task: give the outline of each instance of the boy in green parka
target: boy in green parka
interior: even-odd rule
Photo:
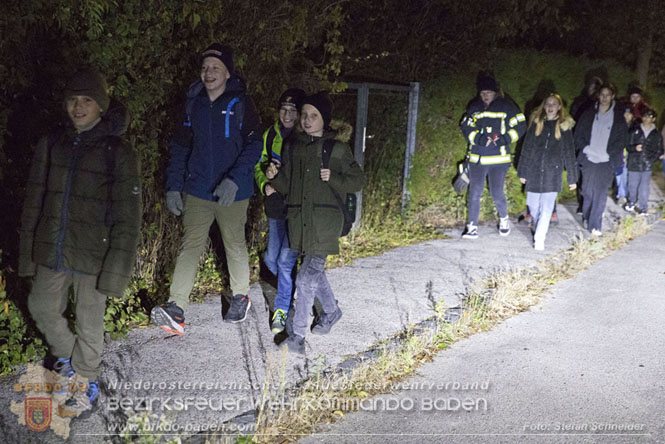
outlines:
[[[354,159],[349,146],[337,140],[334,144],[328,167],[324,168],[322,161],[322,151],[325,139],[335,139],[336,133],[330,130],[332,103],[326,93],[321,92],[304,98],[300,120],[304,133],[296,133],[290,140],[282,159],[284,163],[278,172],[274,164],[268,167],[266,174],[277,191],[286,195],[288,208],[287,222],[291,249],[303,256],[302,264],[296,280],[297,289],[293,322],[293,332],[283,344],[292,351],[303,354],[305,349],[304,340],[308,324],[308,317],[316,297],[321,302],[322,312],[315,319],[312,329],[313,334],[327,334],[335,323],[341,318],[342,314],[326,277],[324,268],[327,256],[339,253],[338,239],[342,231],[344,220],[342,209],[338,205],[333,189],[339,196],[360,191],[365,183],[364,173]]]

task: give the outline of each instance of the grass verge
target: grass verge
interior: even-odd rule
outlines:
[[[428,361],[440,350],[476,333],[489,330],[504,320],[529,309],[540,302],[541,298],[558,282],[572,277],[636,237],[648,232],[649,228],[645,220],[627,217],[599,239],[576,239],[570,247],[527,268],[498,273],[474,282],[468,290],[460,318],[452,323],[446,322],[446,311],[440,302],[430,328],[410,328],[402,333],[397,346],[390,347],[389,340],[379,345],[377,359],[361,362],[349,371],[322,372],[304,382],[292,393],[281,392],[264,396],[263,408],[258,412],[255,434],[251,437],[242,437],[243,442],[268,443],[292,442],[314,432],[319,425],[334,422],[349,412],[357,411],[363,399],[389,392],[394,384],[410,377],[419,366]]]

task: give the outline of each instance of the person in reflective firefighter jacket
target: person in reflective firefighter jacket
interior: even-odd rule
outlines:
[[[461,129],[470,146],[469,151],[469,169],[468,224],[462,237],[475,240],[478,236],[478,222],[481,196],[483,192],[486,177],[488,178],[490,191],[500,218],[498,227],[500,235],[507,236],[510,232],[506,198],[503,190],[506,174],[511,162],[510,145],[518,140],[526,131],[526,119],[517,106],[501,95],[495,79],[489,76],[479,77],[477,84],[478,97],[470,102],[461,124]]]

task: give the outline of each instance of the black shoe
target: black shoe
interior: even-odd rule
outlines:
[[[317,315],[314,321],[314,325],[312,326],[311,330],[313,334],[322,335],[328,334],[333,326],[341,319],[342,315],[341,310],[338,305],[336,311],[330,314],[324,313]]]
[[[286,346],[290,352],[301,354],[305,353],[305,338],[296,334],[291,335],[284,341],[279,345]]]
[[[247,314],[251,306],[251,302],[249,296],[240,294],[234,296],[231,300],[230,306],[228,311],[224,320],[225,322],[234,323],[239,323],[245,320]]]
[[[171,334],[182,335],[184,334],[184,311],[174,302],[170,302],[154,307],[151,312],[151,321],[156,325],[160,327],[167,332]]]

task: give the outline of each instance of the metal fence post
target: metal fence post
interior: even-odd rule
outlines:
[[[357,113],[355,137],[354,154],[356,162],[362,167],[364,166],[364,160],[367,125],[368,108],[369,88],[367,84],[362,84],[358,86],[357,107]],[[356,221],[355,219],[352,229],[357,228],[360,222],[362,211],[362,191],[357,193],[356,192],[357,202]]]
[[[416,136],[416,131],[419,97],[419,82],[412,82],[410,85],[407,133],[405,155],[405,162],[403,178],[402,205],[402,214],[408,202],[410,197],[407,187],[410,176],[411,160],[415,152]]]

